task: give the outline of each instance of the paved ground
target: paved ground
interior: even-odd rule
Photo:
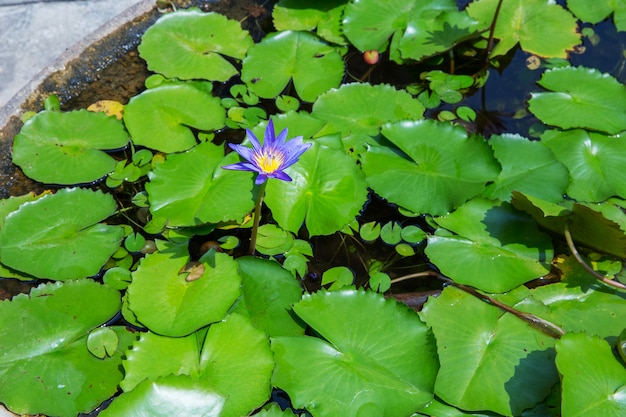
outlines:
[[[32,78],[63,52],[100,26],[141,0],[0,0],[0,108]]]

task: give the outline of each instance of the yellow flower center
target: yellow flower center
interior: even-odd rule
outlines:
[[[270,174],[276,171],[280,168],[283,163],[284,159],[283,155],[279,154],[274,154],[265,150],[260,154],[255,155],[255,161],[258,167],[266,174]]]

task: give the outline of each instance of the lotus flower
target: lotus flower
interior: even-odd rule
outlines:
[[[288,140],[287,141],[288,129],[286,128],[276,137],[272,120],[269,120],[265,133],[264,141],[262,145],[252,131],[246,129],[248,137],[253,147],[251,148],[241,145],[233,144],[229,144],[230,147],[246,160],[246,161],[224,166],[224,169],[249,171],[258,173],[255,183],[258,185],[263,183],[269,178],[274,178],[286,181],[292,181],[291,177],[284,172],[285,169],[297,162],[299,158],[311,145],[311,143],[303,143],[301,136]]]

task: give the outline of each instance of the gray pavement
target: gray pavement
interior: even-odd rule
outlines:
[[[73,45],[108,21],[128,8],[140,2],[139,0],[0,0],[0,109],[37,74]]]

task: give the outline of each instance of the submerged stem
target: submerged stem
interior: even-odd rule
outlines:
[[[258,191],[258,195],[254,213],[253,224],[250,241],[249,254],[254,256],[256,249],[256,245],[258,230],[261,214],[261,209],[263,201],[265,190],[267,184],[267,180],[261,184]]]
[[[462,284],[457,283],[440,273],[435,271],[425,271],[397,278],[391,281],[392,284],[411,279],[432,276],[469,294],[485,302],[512,314],[529,324],[533,327],[543,332],[549,336],[557,339],[564,335],[565,331],[560,327],[553,323],[532,314],[520,311],[496,300],[485,294],[481,293],[472,287]]]

